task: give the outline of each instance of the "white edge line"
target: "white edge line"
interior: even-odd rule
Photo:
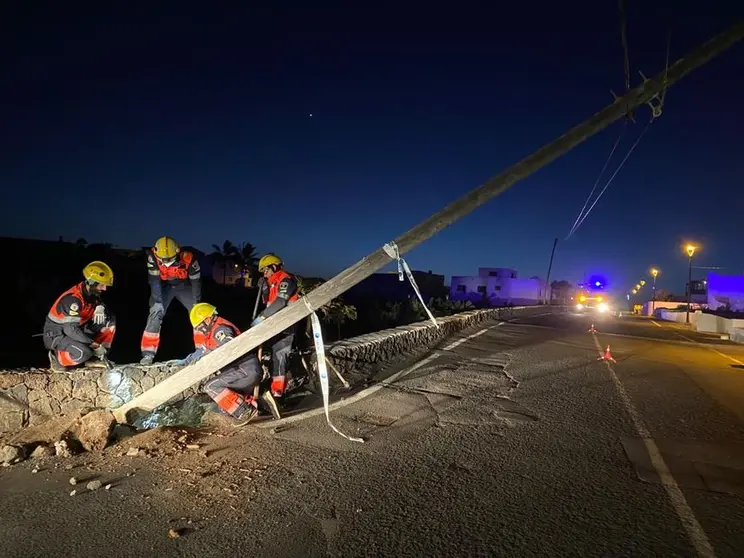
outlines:
[[[744,362],[743,362],[716,349],[707,345],[697,342],[681,334],[674,332],[678,336],[689,341],[691,343],[707,349],[718,354],[735,363],[739,365],[743,365],[744,367]]]
[[[397,380],[429,363],[440,356],[441,352],[437,351],[427,357],[417,362],[413,365],[394,374],[389,377],[383,382],[378,383],[363,390],[351,396],[331,404],[328,407],[329,412],[349,405],[367,397],[377,392],[388,384]],[[320,415],[325,414],[325,410],[323,406],[275,421],[270,421],[266,423],[260,423],[255,425],[256,428],[273,428],[300,421]],[[486,327],[474,333],[447,345],[443,350],[451,350],[459,345],[483,334],[492,328],[502,325],[505,322],[500,323]]]
[[[607,366],[612,380],[638,434],[642,439],[651,461],[652,465],[657,473],[675,511],[685,531],[699,556],[714,558],[715,554],[713,547],[676,481],[667,466],[659,449],[642,420],[610,362],[604,361]],[[602,356],[602,349],[597,338],[596,334],[592,334],[597,352]]]

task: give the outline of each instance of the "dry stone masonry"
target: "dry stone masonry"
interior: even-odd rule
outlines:
[[[53,372],[47,369],[34,368],[26,370],[0,371],[0,433],[16,431],[26,426],[33,425],[55,416],[72,414],[87,408],[115,408],[152,387],[182,367],[169,363],[145,367],[134,365],[120,366],[111,371],[98,367],[84,367],[61,373]],[[196,390],[192,388],[173,401],[192,395]]]
[[[336,368],[343,374],[363,373],[365,369],[381,364],[394,362],[431,347],[441,340],[463,330],[491,320],[506,320],[519,316],[528,316],[545,312],[545,307],[541,306],[499,308],[469,311],[437,319],[440,327],[435,327],[429,320],[372,333],[337,342],[326,350]]]
[[[60,415],[73,415],[90,408],[115,408],[146,391],[182,367],[171,362],[165,362],[145,367],[138,365],[119,366],[110,371],[97,367],[85,367],[62,373],[39,368],[0,371],[0,434],[13,432]],[[439,328],[427,321],[364,335],[335,343],[328,347],[327,354],[334,365],[343,373],[359,372],[372,366],[380,366],[431,347],[439,341],[464,329],[492,320],[523,316],[544,312],[544,307],[516,307],[511,308],[476,310],[438,319]],[[194,386],[168,403],[184,399],[199,391],[199,386]]]

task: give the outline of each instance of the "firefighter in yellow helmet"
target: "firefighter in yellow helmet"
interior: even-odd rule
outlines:
[[[142,365],[152,364],[159,346],[161,325],[165,314],[174,297],[189,311],[201,298],[201,276],[199,262],[191,251],[183,250],[173,238],[165,236],[159,238],[147,254],[147,268],[151,294],[149,302],[150,308],[146,326],[141,341]]]
[[[259,272],[263,274],[263,279],[261,283],[261,295],[265,308],[254,320],[250,326],[256,325],[265,319],[275,314],[292,302],[299,299],[299,288],[297,278],[283,269],[283,262],[276,254],[268,253],[259,260]],[[276,397],[281,397],[287,388],[289,379],[288,368],[288,363],[294,340],[295,326],[292,326],[267,342],[271,347],[271,373],[272,379],[271,388],[272,394]]]
[[[255,354],[248,353],[222,370],[219,375],[206,383],[204,390],[217,404],[220,409],[235,419],[235,425],[240,426],[247,423],[258,414],[258,403],[253,396],[254,389],[261,382],[263,375],[261,366]],[[187,365],[197,361],[201,357],[234,339],[241,332],[235,325],[218,315],[216,307],[207,303],[199,303],[194,305],[189,314],[197,344],[195,352],[186,357],[182,363]],[[264,392],[261,396],[262,401],[275,418],[280,418],[278,407],[270,392]]]
[[[114,285],[114,274],[110,267],[102,261],[93,261],[83,268],[84,281],[75,285],[60,295],[52,306],[46,317],[43,332],[44,345],[48,351],[51,369],[55,371],[64,371],[71,367],[85,363],[95,355],[103,362],[112,343],[115,333],[115,319],[101,299],[101,294]]]

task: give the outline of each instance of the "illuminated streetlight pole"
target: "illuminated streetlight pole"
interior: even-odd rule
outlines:
[[[689,244],[686,247],[686,251],[688,255],[689,261],[688,272],[687,295],[687,305],[686,320],[686,324],[690,324],[690,318],[689,318],[691,302],[691,281],[692,259],[696,249],[696,246]]]
[[[659,269],[651,268],[650,272],[653,278],[652,289],[652,317],[655,313],[655,308],[656,286],[656,279],[659,273]]]

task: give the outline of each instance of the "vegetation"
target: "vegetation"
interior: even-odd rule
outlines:
[[[335,326],[336,339],[342,339],[342,326],[349,321],[357,320],[358,316],[356,306],[345,304],[342,297],[338,297],[317,310],[320,319],[327,324]],[[315,278],[303,278],[298,276],[298,290],[300,295],[304,296],[325,282],[325,279]]]
[[[223,275],[223,284],[224,284],[227,272],[228,266],[233,265],[240,270],[240,278],[257,274],[257,266],[259,259],[256,247],[250,243],[244,241],[239,247],[229,240],[225,240],[220,248],[218,244],[213,244],[214,251],[207,256],[213,264],[217,263],[221,264]]]
[[[663,289],[657,289],[655,300],[660,301],[673,301],[674,299],[674,295],[667,291]]]

